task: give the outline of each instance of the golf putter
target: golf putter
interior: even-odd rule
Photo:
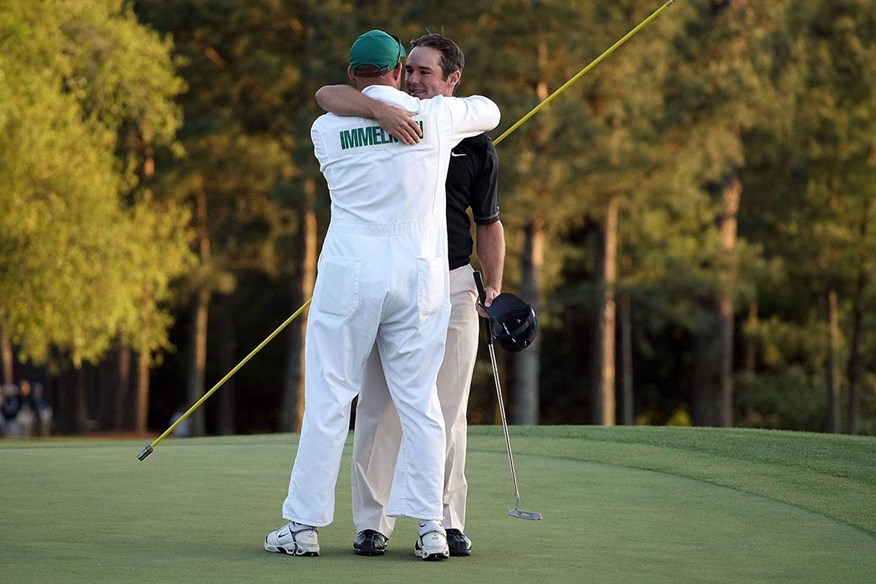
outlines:
[[[515,507],[507,513],[512,517],[520,519],[537,521],[543,519],[542,513],[535,511],[520,510],[520,495],[512,451],[500,382],[491,328],[489,319],[484,319],[486,338],[496,388],[499,407],[511,474],[513,482],[515,495]],[[482,306],[485,300],[485,291],[480,271],[474,271],[474,277],[479,296],[479,301]]]

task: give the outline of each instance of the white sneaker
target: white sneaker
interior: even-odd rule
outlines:
[[[270,532],[266,537],[264,546],[266,551],[286,554],[296,556],[319,556],[318,534],[315,528],[295,523],[289,523],[278,530]]]
[[[440,560],[449,558],[449,548],[446,534],[440,531],[431,531],[420,535],[415,545],[415,555],[425,560]]]

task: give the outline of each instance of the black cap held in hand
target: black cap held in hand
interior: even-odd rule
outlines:
[[[533,308],[517,296],[509,293],[501,293],[494,299],[489,307],[483,307],[490,316],[490,323],[492,334],[500,346],[505,350],[512,353],[521,351],[532,344],[536,337],[538,325],[537,317]]]

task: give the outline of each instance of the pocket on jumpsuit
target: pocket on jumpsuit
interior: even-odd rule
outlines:
[[[316,295],[318,299],[318,310],[325,313],[340,316],[348,316],[354,313],[359,303],[359,293],[360,277],[362,260],[354,259],[327,257],[322,257],[319,265]]]
[[[445,279],[447,275],[447,267],[443,258],[418,258],[418,306],[421,316],[427,316],[435,314],[445,305],[449,303],[447,296],[448,292],[445,288]]]

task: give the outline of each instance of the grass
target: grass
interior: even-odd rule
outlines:
[[[413,556],[414,520],[400,519],[385,557],[363,559],[352,554],[353,527],[350,517],[349,457],[344,460],[338,484],[335,523],[320,530],[321,558],[291,558],[262,551],[264,533],[281,525],[280,511],[298,436],[286,434],[166,440],[142,463],[135,458],[147,441],[48,440],[0,442],[0,566],[3,583],[70,582],[156,583],[197,582],[382,582],[649,582],[785,582],[876,583],[876,440],[872,438],[769,431],[686,428],[511,427],[523,509],[543,512],[544,522],[521,521],[507,516],[515,501],[500,427],[471,427],[468,469],[470,488],[467,531],[474,543],[474,555],[430,564]]]

